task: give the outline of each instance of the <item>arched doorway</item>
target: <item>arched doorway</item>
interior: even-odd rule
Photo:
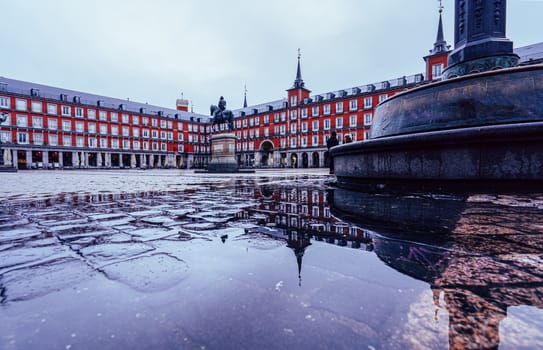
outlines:
[[[97,153],[88,153],[88,165],[92,167],[96,167],[97,165]]]
[[[267,140],[263,142],[262,143],[260,147],[260,166],[263,167],[273,166],[273,144],[271,141]]]
[[[287,165],[287,154],[285,153],[281,153],[280,162],[281,160],[281,167],[286,167]]]
[[[307,153],[305,152],[303,153],[302,154],[302,167],[304,168],[308,168],[309,166],[309,158]]]
[[[130,167],[131,163],[131,158],[130,154],[123,154],[121,155],[122,163],[123,167]]]
[[[62,162],[63,166],[65,166],[69,167],[74,166],[72,159],[73,160],[72,152],[63,152],[62,155]]]
[[[294,168],[298,168],[298,157],[296,153],[293,153],[291,156],[291,167]]]
[[[114,167],[119,167],[120,165],[120,158],[119,154],[115,153],[112,153],[111,156],[111,166]]]
[[[31,167],[34,168],[43,168],[43,156],[42,151],[32,151],[31,154],[32,162]]]
[[[17,153],[17,165],[18,169],[25,169],[28,167],[27,162],[26,155],[26,151],[22,150],[18,150]]]
[[[312,166],[315,167],[320,167],[320,160],[319,153],[317,152],[313,152],[312,157]]]

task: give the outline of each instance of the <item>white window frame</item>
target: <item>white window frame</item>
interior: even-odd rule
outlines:
[[[17,98],[16,101],[15,106],[15,110],[20,111],[27,111],[28,105],[28,103],[26,99],[21,99]]]
[[[444,67],[443,63],[432,64],[432,79],[440,79],[443,72]]]
[[[9,97],[5,96],[0,96],[0,108],[7,109],[11,108],[10,107],[10,102],[11,102]]]
[[[16,126],[19,127],[28,127],[28,116],[26,115],[16,115]]]
[[[297,140],[296,140],[297,138],[295,137],[291,137],[290,142],[291,148],[296,148],[297,146]]]
[[[43,134],[34,132],[33,135],[33,144],[38,145],[43,145],[44,141],[43,140]]]
[[[351,99],[349,102],[349,110],[352,111],[356,111],[358,108],[358,100],[356,99]]]
[[[350,115],[349,120],[349,127],[356,127],[357,125],[357,115]]]
[[[372,125],[372,115],[371,113],[367,113],[365,114],[364,115],[364,125],[367,126]]]
[[[62,120],[62,130],[65,131],[70,131],[72,130],[71,121],[72,120]]]
[[[56,118],[48,118],[47,123],[48,121],[48,129],[51,130],[58,130],[58,119]]]
[[[28,144],[29,142],[28,137],[28,133],[26,132],[17,132],[17,144]]]
[[[71,116],[71,108],[70,106],[62,105],[61,108],[61,115],[64,116]]]
[[[58,135],[54,134],[48,134],[48,144],[51,146],[58,146]]]
[[[76,132],[81,133],[85,132],[84,131],[84,122],[80,121],[77,121],[75,124],[75,128]]]
[[[62,138],[62,145],[66,147],[71,147],[72,145],[72,136],[70,135],[63,135]]]
[[[43,118],[38,116],[32,116],[32,126],[33,128],[37,128],[42,129],[43,127]]]
[[[373,105],[372,98],[373,97],[365,97],[364,100],[364,109],[371,109]]]
[[[338,129],[342,129],[343,127],[343,117],[337,117],[335,121],[336,127]]]
[[[42,113],[43,109],[43,103],[40,101],[31,101],[31,111],[34,113]]]
[[[57,115],[58,113],[57,105],[55,104],[48,103],[47,106],[47,114],[52,115]]]

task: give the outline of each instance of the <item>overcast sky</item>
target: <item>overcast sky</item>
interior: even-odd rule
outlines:
[[[141,102],[173,108],[181,93],[194,104],[194,112],[208,114],[210,104],[216,104],[219,96],[224,95],[230,109],[241,108],[245,84],[249,106],[286,97],[285,89],[291,87],[296,71],[297,49],[301,47],[302,75],[307,87],[316,94],[424,72],[423,56],[431,49],[435,40],[438,20],[438,0],[272,0],[263,2],[256,0],[148,0],[0,0],[2,28],[0,32],[0,76]],[[542,41],[541,18],[543,14],[543,0],[508,0],[507,36],[519,47]],[[445,38],[452,46],[454,0],[443,0],[443,14]]]

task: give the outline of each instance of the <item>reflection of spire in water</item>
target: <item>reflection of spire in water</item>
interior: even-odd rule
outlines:
[[[299,285],[301,288],[301,283],[302,279],[301,276],[302,260],[304,252],[304,250],[295,250],[296,260],[297,258],[298,272]]]
[[[305,252],[305,248],[311,244],[309,238],[305,238],[303,234],[300,234],[296,231],[288,231],[288,237],[287,246],[293,250],[296,257],[298,269],[298,273],[299,285],[301,288],[301,279],[302,259]]]

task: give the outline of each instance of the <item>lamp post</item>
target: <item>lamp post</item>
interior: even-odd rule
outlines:
[[[6,121],[9,115],[7,112],[4,112],[0,113],[0,124]],[[1,138],[0,140],[0,165],[4,165],[4,160],[3,153],[1,145],[2,143]]]

